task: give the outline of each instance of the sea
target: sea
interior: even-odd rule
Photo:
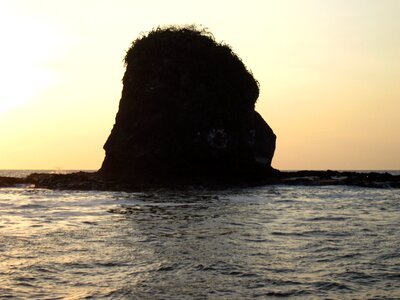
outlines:
[[[130,192],[52,190],[35,188],[28,184],[11,188],[0,188],[0,299],[400,299],[400,189],[382,189],[345,186],[294,186],[274,185],[246,188],[212,189],[199,186],[178,190],[160,189]],[[24,177],[33,171],[0,171],[0,176]]]

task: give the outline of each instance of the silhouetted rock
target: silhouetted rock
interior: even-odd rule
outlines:
[[[99,177],[96,173],[82,172],[75,172],[77,173],[63,174],[35,173],[33,173],[26,177],[26,182],[33,184],[37,187],[42,188],[60,189],[83,190],[105,190],[110,189]]]
[[[32,174],[25,178],[0,177],[0,187],[12,187],[28,184],[40,188],[86,190],[139,190],[163,187],[170,188],[187,188],[187,185],[205,184],[215,188],[230,188],[234,185],[244,187],[269,184],[318,186],[325,185],[344,185],[379,188],[400,188],[400,177],[385,173],[370,173],[327,171],[311,171],[279,172],[271,167],[276,137],[272,130],[254,108],[259,92],[258,83],[237,56],[227,46],[216,43],[208,33],[190,28],[158,29],[135,41],[126,56],[126,70],[123,80],[124,86],[115,124],[105,146],[106,156],[101,169],[95,173],[82,172],[67,174]]]
[[[228,46],[216,43],[211,34],[191,27],[183,28],[170,27],[163,29],[157,29],[134,41],[125,58],[126,70],[123,80],[123,89],[115,124],[105,146],[106,156],[99,172],[103,177],[117,181],[157,183],[172,181],[235,180],[242,178],[257,178],[273,171],[271,163],[275,148],[275,134],[254,108],[259,92],[258,83],[242,62]]]
[[[231,188],[233,183],[237,187],[244,187],[270,185],[319,186],[330,186],[334,185],[355,186],[373,188],[400,188],[400,175],[392,175],[388,173],[380,173],[372,172],[366,173],[352,172],[329,171],[309,171],[279,172],[256,178],[248,178],[234,182],[219,181],[214,179],[206,182],[208,187],[219,189]],[[79,173],[63,174],[34,173],[25,178],[0,177],[0,188],[5,187],[11,187],[33,185],[38,188],[62,189],[75,190],[89,190],[142,191],[148,189],[160,188],[177,189],[185,189],[189,186],[183,181],[172,182],[165,182],[156,184],[149,182],[144,183],[134,182],[117,182],[110,180],[105,180],[98,173],[78,172]]]
[[[22,178],[6,177],[5,177],[1,176],[0,179],[0,187],[11,187],[26,183],[24,182],[26,181]]]

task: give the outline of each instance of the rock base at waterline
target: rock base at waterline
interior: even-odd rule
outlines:
[[[215,188],[248,187],[266,185],[318,186],[332,186],[337,185],[367,187],[372,188],[400,188],[400,175],[392,175],[388,173],[381,173],[371,172],[367,173],[353,172],[342,172],[341,171],[307,171],[285,172],[277,172],[273,175],[270,174],[263,177],[237,181],[237,179],[204,182],[189,180],[185,180],[167,183],[143,183],[131,184],[116,182],[118,181],[105,180],[97,173],[82,172],[67,174],[59,174],[35,173],[23,178],[0,177],[0,187],[14,187],[28,184],[40,188],[78,190],[94,190],[135,191],[150,188],[186,188],[196,186]]]

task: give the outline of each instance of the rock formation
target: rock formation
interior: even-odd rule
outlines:
[[[224,179],[258,177],[273,171],[271,163],[275,148],[275,134],[254,108],[259,92],[258,83],[242,62],[227,45],[217,43],[209,32],[190,27],[181,28],[169,27],[156,29],[134,41],[125,58],[126,70],[123,79],[123,89],[115,124],[104,147],[106,155],[99,173],[105,178],[129,182],[162,182],[180,180]]]
[[[290,185],[345,185],[378,188],[400,188],[400,176],[387,173],[367,173],[328,171],[312,171],[280,172],[273,169],[271,163],[275,148],[275,136],[272,130],[254,108],[259,92],[258,83],[240,60],[228,46],[216,43],[209,33],[191,28],[166,28],[153,31],[135,41],[126,56],[126,70],[123,80],[124,86],[115,125],[105,145],[106,156],[100,171],[91,173],[83,172],[67,174],[34,173],[24,178],[0,177],[0,188],[33,185],[38,188],[85,190],[112,190],[139,191],[161,187],[176,188],[186,188],[188,184],[207,184],[220,188],[236,186],[244,187],[269,184]]]

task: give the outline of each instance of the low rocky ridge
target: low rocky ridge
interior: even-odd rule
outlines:
[[[21,178],[7,177],[1,177],[0,175],[0,188],[3,187],[10,187],[17,186],[21,184],[25,184],[26,183],[26,179]]]
[[[329,171],[311,171],[277,172],[273,175],[245,180],[238,180],[236,179],[215,181],[211,179],[209,182],[188,180],[179,182],[159,183],[122,183],[118,181],[106,180],[96,172],[91,173],[87,172],[80,172],[68,174],[58,174],[34,173],[24,178],[0,177],[0,187],[14,187],[22,185],[33,185],[37,188],[80,190],[89,190],[134,191],[152,188],[184,188],[198,186],[214,188],[247,187],[265,185],[286,185],[309,186],[323,186],[342,185],[375,188],[400,188],[400,175],[392,175],[388,173],[384,173],[368,172],[370,173]]]

